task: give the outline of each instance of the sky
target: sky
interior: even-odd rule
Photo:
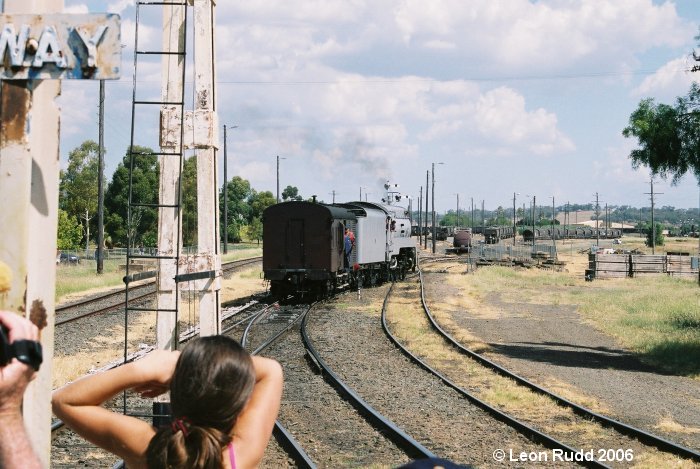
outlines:
[[[600,204],[649,206],[650,176],[647,168],[633,169],[628,155],[638,144],[621,133],[642,98],[672,104],[700,74],[689,72],[700,23],[697,0],[656,1],[646,0],[299,0],[231,1],[217,1],[215,34],[218,118],[227,128],[228,177],[243,176],[256,190],[276,192],[276,161],[280,156],[280,187],[296,186],[302,196],[342,202],[367,198],[378,202],[388,179],[416,201],[434,163],[435,209],[440,212],[473,204],[491,209],[503,207],[521,206],[536,196],[538,204],[591,203],[598,193]],[[66,13],[119,13],[122,20],[122,78],[106,84],[105,121],[106,170],[110,177],[130,143],[135,11],[133,0],[87,1],[65,0]],[[64,167],[69,151],[85,140],[98,138],[98,82],[64,80],[62,94],[61,157]],[[698,181],[689,173],[676,185],[656,179],[656,206],[698,207]],[[138,62],[137,91],[145,96],[159,96],[160,62]],[[157,149],[158,121],[157,115],[139,115],[135,143]],[[140,44],[160,47],[160,10],[157,15],[142,14],[139,29]],[[220,130],[219,172],[222,183],[223,134]],[[186,86],[193,89],[191,65]]]

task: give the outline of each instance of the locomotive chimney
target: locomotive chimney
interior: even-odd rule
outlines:
[[[316,195],[312,195],[312,202],[315,203],[317,202],[316,197],[317,197]]]

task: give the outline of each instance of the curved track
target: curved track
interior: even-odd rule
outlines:
[[[700,462],[700,453],[694,450],[675,443],[638,428],[632,426],[595,412],[554,393],[512,372],[481,355],[463,346],[438,324],[426,303],[422,272],[419,271],[421,298],[423,309],[433,329],[462,354],[472,358],[480,364],[494,371],[500,375],[511,379],[537,393],[549,397],[561,406],[569,408],[578,415],[596,422],[604,426],[609,427],[624,435],[634,438],[647,445],[655,447],[661,450],[684,458],[688,458],[696,462]]]
[[[392,342],[408,357],[420,366],[440,379],[448,386],[456,391],[470,402],[486,412],[496,419],[505,423],[524,435],[532,441],[540,444],[551,449],[561,449],[563,453],[572,457],[576,452],[576,450],[548,435],[537,430],[499,410],[460,387],[445,376],[412,353],[392,334],[387,325],[386,316],[387,305],[392,293],[394,285],[392,284],[386,295],[382,309],[381,317],[382,327],[385,333]],[[605,468],[609,466],[594,461],[586,461],[582,463],[585,467]]]

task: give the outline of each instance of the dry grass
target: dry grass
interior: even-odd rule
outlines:
[[[511,380],[497,375],[448,346],[440,336],[431,330],[425,314],[415,301],[419,294],[419,287],[415,285],[406,286],[402,285],[396,293],[396,297],[392,300],[387,315],[394,333],[411,350],[442,371],[446,371],[456,382],[481,398],[511,414],[515,414],[530,420],[534,419],[547,427],[552,422],[570,421],[571,414],[544,397],[533,393],[525,388],[516,384]],[[565,433],[572,433],[576,429],[569,423],[563,427],[559,424],[559,430],[566,429]]]
[[[655,427],[656,428],[668,432],[686,434],[695,434],[700,433],[700,428],[694,427],[684,426],[674,421],[671,416],[664,416]]]
[[[549,398],[535,393],[507,378],[499,376],[459,353],[431,329],[426,316],[418,305],[419,287],[416,283],[397,285],[395,292],[387,311],[387,320],[393,333],[414,353],[445,374],[455,383],[493,406],[518,419],[534,425],[544,431],[562,438],[575,441],[575,446],[582,447],[598,448],[605,439],[615,435],[611,431],[592,423],[580,421],[569,409],[561,407]],[[645,461],[651,461],[659,467],[670,467],[676,464],[677,458],[660,453],[652,449],[638,451],[634,456]],[[440,316],[441,321],[448,315],[439,307],[433,307],[433,313]],[[571,394],[579,392],[566,385],[560,385],[558,390],[567,391]],[[684,460],[679,467],[689,467]]]
[[[124,331],[123,323],[116,324],[109,329],[104,330],[93,336],[86,343],[85,347],[79,352],[69,355],[55,355],[52,362],[53,366],[52,376],[54,389],[83,376],[91,369],[103,366],[110,362],[123,357]],[[129,340],[141,343],[154,343],[155,325],[155,313],[142,312],[132,318],[129,325]]]
[[[261,277],[262,271],[257,265],[249,268],[237,271],[227,279],[222,281],[222,285],[220,294],[222,302],[229,301],[249,296],[253,294],[265,291],[266,285],[264,281]]]

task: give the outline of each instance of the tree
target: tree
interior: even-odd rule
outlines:
[[[647,246],[652,246],[652,236],[654,240],[654,246],[663,246],[665,241],[663,234],[663,226],[659,223],[655,223],[656,227],[653,231],[650,225],[647,227],[646,236],[646,242]]]
[[[282,196],[282,200],[287,201],[288,199],[294,201],[302,201],[303,197],[298,194],[298,188],[294,186],[288,185],[283,191],[281,195]]]
[[[153,245],[153,241],[157,235],[157,224],[158,214],[156,209],[151,207],[132,207],[131,214],[131,232],[127,231],[127,215],[129,196],[129,178],[130,154],[129,149],[115,171],[105,193],[105,229],[111,236],[116,245],[127,246],[127,239],[131,240],[131,248],[148,240],[148,245]],[[157,157],[150,148],[135,146],[133,150],[132,197],[132,204],[157,204],[159,191],[159,166]]]
[[[192,156],[184,161],[182,176],[182,233],[184,246],[193,246],[197,244],[197,230],[198,224],[197,213],[197,160],[196,156]]]
[[[258,244],[262,238],[263,230],[263,226],[260,218],[254,217],[249,225],[246,226],[245,229],[246,238],[250,240],[256,240]]]
[[[62,250],[74,250],[79,248],[82,235],[82,227],[75,217],[70,216],[65,210],[59,209],[58,214],[57,243],[57,249]]]
[[[68,167],[60,172],[59,201],[59,207],[67,212],[67,216],[82,220],[85,240],[86,256],[88,250],[90,234],[90,221],[97,211],[97,201],[98,163],[99,147],[97,143],[91,140],[87,140],[68,154]]]
[[[257,192],[253,190],[249,198],[250,208],[251,208],[250,217],[248,220],[251,225],[255,219],[261,220],[263,211],[268,207],[276,203],[276,197],[269,191]]]
[[[252,208],[250,204],[250,198],[254,192],[249,182],[239,176],[234,176],[227,184],[228,210],[228,238],[227,242],[232,242],[236,243],[241,241],[241,228],[246,222],[252,218]],[[222,189],[219,194],[220,226],[221,233],[223,233],[224,214],[223,191]]]

